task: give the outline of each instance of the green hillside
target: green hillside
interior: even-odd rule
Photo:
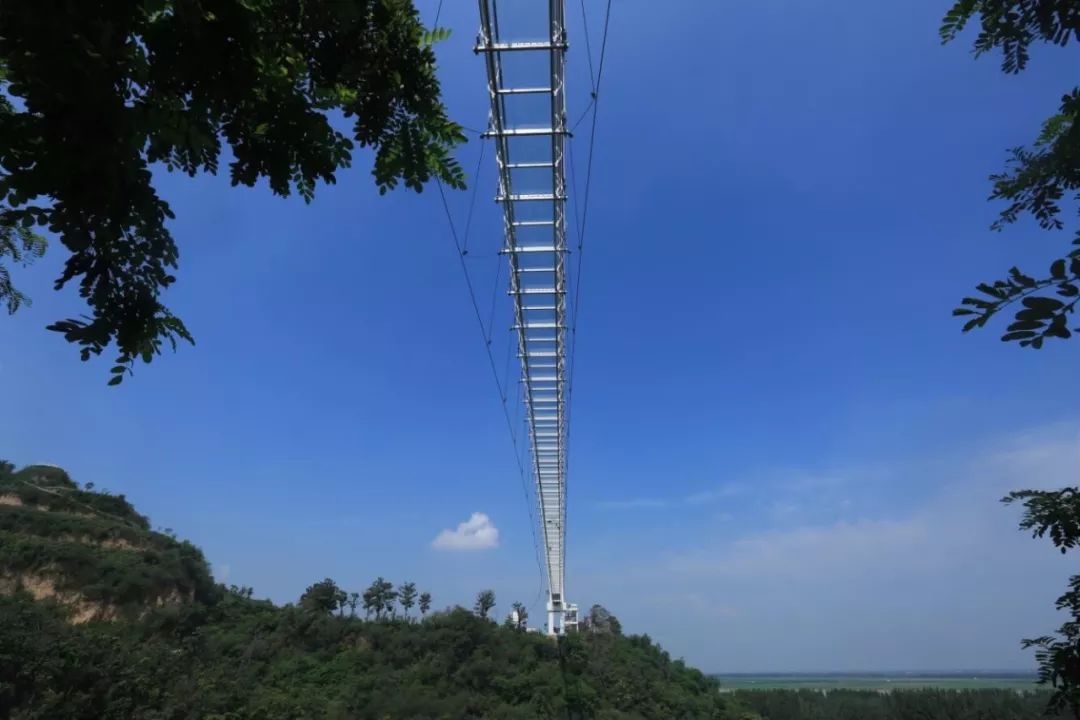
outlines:
[[[81,489],[62,470],[37,465],[19,470],[0,464],[0,663],[0,716],[17,720],[105,718],[233,720],[443,718],[737,718],[733,699],[718,693],[715,681],[673,659],[646,636],[623,636],[616,621],[609,618],[559,642],[487,619],[459,607],[425,615],[374,603],[377,620],[354,616],[360,593],[348,594],[331,582],[314,583],[299,603],[279,607],[253,598],[251,589],[214,586],[202,555],[193,545],[150,530],[150,524],[122,496]]]
[[[0,465],[0,590],[10,593],[20,589],[39,599],[57,597],[70,606],[78,605],[77,622],[99,617],[135,617],[146,612],[147,607],[197,599],[206,601],[216,592],[202,553],[191,544],[151,530],[148,519],[136,512],[123,496],[78,488],[64,470],[48,466],[29,466],[15,472],[7,462]]]

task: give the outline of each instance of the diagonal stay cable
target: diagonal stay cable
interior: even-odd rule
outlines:
[[[589,72],[589,77],[592,91],[594,95],[597,89],[598,82],[593,68],[592,53],[588,25],[587,15],[585,5],[585,0],[581,0],[580,4],[581,8],[584,35]]]
[[[581,11],[585,43],[589,74],[590,92],[590,100],[578,118],[570,128],[571,135],[586,117],[596,102],[597,90],[597,79],[594,71],[590,38],[588,27],[588,18],[584,0],[581,0]]]
[[[508,398],[503,383],[500,379],[496,363],[492,351],[489,334],[485,329],[479,305],[463,251],[463,244],[457,233],[441,179],[435,177],[436,183],[452,240],[456,249],[459,262],[484,345],[489,364],[513,447],[515,459],[530,519],[530,529],[532,536],[537,566],[542,578],[543,570],[540,558],[539,545],[536,533],[536,524],[532,509],[533,504],[528,491],[525,469],[519,449],[518,436],[507,405]],[[479,162],[474,174],[473,201],[479,184],[476,180],[479,174]]]
[[[497,367],[491,349],[491,345],[484,325],[472,280],[462,250],[462,245],[453,222],[443,185],[436,176],[436,181],[443,207],[450,230],[451,237],[457,250],[457,254],[471,302],[491,368],[492,374],[504,412],[516,453],[517,445],[517,435],[514,429],[506,407],[507,397],[502,382],[499,377]]]
[[[482,165],[487,142],[482,137],[480,147],[480,151],[476,169],[473,176],[474,182],[473,192],[471,194],[469,206],[463,236],[463,247],[459,249],[462,256],[468,255],[468,245],[477,195],[479,171]],[[488,338],[490,342],[491,331],[489,322],[488,334]]]

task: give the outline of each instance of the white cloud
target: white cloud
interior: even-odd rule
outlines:
[[[1002,506],[999,500],[1008,490],[1027,487],[1058,487],[1074,483],[1080,468],[1080,440],[1075,425],[1050,427],[937,455],[912,458],[874,473],[875,489],[893,502],[877,505],[877,512],[854,512],[870,494],[854,502],[844,492],[865,492],[861,472],[846,482],[839,473],[826,476],[839,493],[825,493],[824,504],[834,507],[850,502],[843,517],[820,509],[785,512],[782,525],[772,515],[788,506],[763,504],[760,525],[733,538],[727,527],[682,548],[669,547],[632,555],[633,561],[589,578],[590,594],[610,600],[628,631],[647,631],[672,650],[710,671],[1031,668],[1031,652],[1020,649],[1019,639],[1049,632],[1062,622],[1052,605],[1073,569],[1074,559],[1055,552],[1047,540],[1035,540],[1017,529],[1019,508]],[[650,592],[663,587],[659,604],[669,609],[660,614]],[[794,493],[800,501],[811,502],[813,494]]]
[[[487,515],[480,512],[474,512],[467,521],[460,523],[455,530],[444,529],[432,542],[432,547],[442,550],[484,550],[498,547],[499,541],[499,532]]]
[[[605,501],[598,503],[598,506],[605,509],[626,509],[649,508],[658,508],[668,506],[668,501],[658,498],[632,498],[634,499],[622,500]]]
[[[605,509],[630,509],[675,507],[687,505],[702,505],[709,504],[738,495],[743,492],[743,486],[734,484],[728,484],[711,489],[694,493],[683,497],[669,498],[652,498],[648,497],[605,501],[598,503],[598,507]]]
[[[711,503],[738,495],[743,492],[744,488],[740,485],[734,484],[726,484],[717,488],[695,493],[685,497],[683,500],[684,504],[698,505]]]

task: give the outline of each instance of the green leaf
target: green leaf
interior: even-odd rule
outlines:
[[[421,32],[419,44],[421,48],[427,48],[439,42],[444,41],[450,37],[451,33],[450,29],[442,27],[437,27]]]
[[[999,299],[1004,299],[1008,294],[1007,292],[997,287],[992,286],[986,283],[980,283],[977,287],[978,290],[986,294]]]
[[[120,384],[123,380],[124,376],[121,374],[116,374],[106,383],[110,386],[114,386]]]
[[[1043,320],[1049,317],[1051,315],[1040,310],[1030,309],[1026,309],[1020,311],[1015,314],[1016,320]]]
[[[1017,267],[1013,267],[1009,271],[1011,277],[1020,285],[1028,288],[1036,286],[1036,281],[1032,278],[1022,273]]]
[[[980,327],[984,326],[989,316],[987,315],[981,315],[966,322],[962,329],[963,332],[967,332],[976,327]]]
[[[966,297],[961,300],[962,305],[971,305],[983,309],[988,309],[994,306],[996,304],[979,298]]]
[[[1064,280],[1066,277],[1065,269],[1066,263],[1064,259],[1060,259],[1053,262],[1050,267],[1050,271],[1053,278],[1059,280]]]
[[[1035,297],[1025,297],[1022,302],[1024,306],[1036,311],[1048,314],[1053,312],[1064,306],[1063,302],[1054,298],[1037,296]]]

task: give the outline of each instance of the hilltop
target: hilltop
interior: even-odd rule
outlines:
[[[151,529],[148,519],[138,513],[123,496],[79,488],[63,469],[50,466],[28,466],[16,472],[7,463],[0,467],[0,593],[10,594],[19,589],[38,599],[54,598],[73,610],[72,621],[78,623],[96,619],[113,619],[142,615],[148,608],[195,600],[207,601],[214,592],[214,585],[202,553],[192,545]]]
[[[672,658],[646,636],[624,636],[613,617],[588,625],[587,632],[555,640],[490,620],[459,607],[421,617],[379,612],[376,620],[354,616],[357,594],[348,613],[347,595],[328,580],[313,584],[298,603],[281,606],[254,598],[252,589],[215,585],[199,548],[158,531],[124,497],[77,485],[64,470],[49,466],[14,467],[0,463],[0,718],[202,718],[218,720],[451,718],[740,718],[733,699],[719,694],[716,681]]]

